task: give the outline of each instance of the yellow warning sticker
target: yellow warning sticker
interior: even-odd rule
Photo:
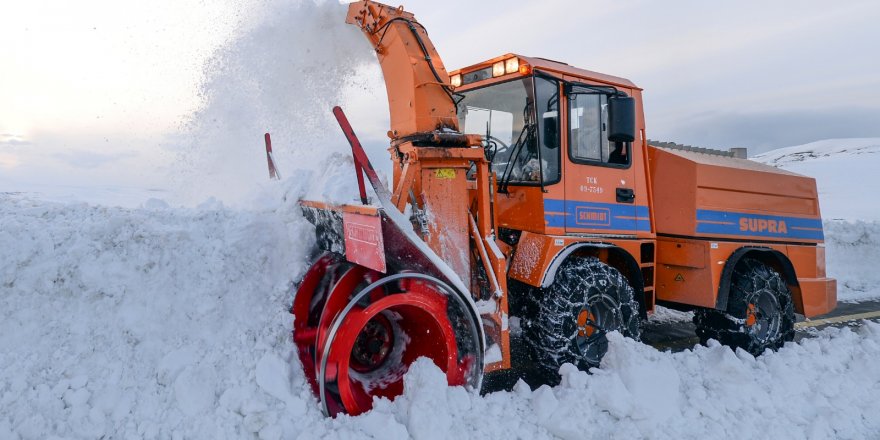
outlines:
[[[449,168],[439,168],[441,169],[436,169],[435,174],[435,178],[446,179],[455,179],[456,175],[455,169]]]

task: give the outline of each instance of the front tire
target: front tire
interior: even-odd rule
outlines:
[[[781,276],[774,270],[756,259],[746,258],[737,264],[732,278],[727,312],[710,309],[702,310],[695,313],[694,320],[701,343],[705,344],[710,339],[714,339],[725,345],[735,348],[741,348],[756,356],[768,349],[775,350],[783,346],[785,342],[793,340],[795,318],[791,293]]]
[[[526,330],[525,339],[538,366],[547,373],[555,375],[562,363],[571,363],[585,371],[592,367],[598,367],[607,349],[608,344],[606,332],[619,331],[625,336],[638,339],[640,331],[639,324],[639,307],[634,298],[634,290],[619,271],[594,257],[574,257],[564,262],[557,271],[553,284],[532,297],[534,314]]]

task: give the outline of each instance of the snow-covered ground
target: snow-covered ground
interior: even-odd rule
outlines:
[[[728,438],[765,435],[792,438],[873,438],[880,434],[880,363],[880,325],[867,323],[856,331],[828,329],[809,339],[756,359],[717,345],[671,354],[615,336],[602,367],[591,375],[566,368],[562,386],[531,391],[525,386],[483,397],[444,385],[442,373],[430,364],[418,364],[408,376],[406,394],[393,402],[379,402],[374,412],[355,418],[324,419],[307,386],[290,340],[290,284],[303,272],[311,239],[310,228],[289,203],[252,210],[229,209],[216,202],[197,208],[170,208],[156,199],[137,209],[50,202],[5,195],[0,202],[0,438],[353,438]],[[295,184],[284,194],[289,201],[307,189]]]
[[[824,223],[826,238],[826,254],[828,275],[838,280],[838,300],[842,302],[862,301],[880,298],[880,271],[876,270],[876,265],[880,260],[880,221],[850,221],[831,220]]]
[[[287,390],[297,390],[297,383],[284,381],[287,361],[284,357],[287,341],[289,319],[282,305],[288,301],[289,279],[300,271],[310,239],[300,231],[306,227],[301,216],[281,211],[235,211],[207,205],[199,209],[167,209],[157,199],[136,210],[80,204],[61,204],[0,196],[0,386],[0,438],[47,438],[52,435],[73,438],[217,438],[215,431],[241,438],[244,430],[278,425],[276,419],[262,420],[267,407],[285,405],[263,397],[259,383],[275,394],[280,379]]]
[[[481,396],[444,385],[438,369],[419,363],[408,377],[406,394],[393,402],[379,402],[373,412],[354,418],[324,419],[306,384],[291,343],[290,288],[306,267],[312,232],[292,201],[322,188],[348,165],[340,160],[323,172],[289,170],[289,180],[261,191],[250,208],[229,208],[214,199],[193,208],[175,208],[148,193],[130,192],[131,208],[91,204],[29,194],[0,194],[0,438],[351,438],[691,438],[763,435],[803,438],[874,438],[880,435],[880,364],[880,326],[868,323],[856,330],[827,329],[812,338],[756,359],[717,345],[671,354],[613,336],[610,355],[592,375],[566,369],[562,386],[531,391],[522,384],[513,391]],[[875,297],[880,276],[872,264],[880,258],[880,227],[876,221],[827,220],[829,273],[839,279],[843,301]],[[837,195],[825,192],[823,204]],[[865,158],[846,155],[853,162]]]

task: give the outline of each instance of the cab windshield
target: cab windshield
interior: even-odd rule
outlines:
[[[488,135],[487,154],[491,162],[492,170],[498,174],[499,184],[506,180],[510,183],[520,185],[556,183],[559,179],[560,159],[559,153],[558,84],[554,81],[538,77],[528,77],[459,93],[464,96],[458,106],[458,116],[461,129],[468,134]]]

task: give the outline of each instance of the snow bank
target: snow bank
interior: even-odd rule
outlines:
[[[843,437],[868,438],[880,436],[880,402],[875,397],[880,390],[880,326],[870,323],[855,331],[828,329],[809,339],[756,359],[716,345],[670,355],[612,334],[610,351],[601,368],[589,376],[566,365],[561,386],[531,391],[522,383],[512,391],[479,396],[446,386],[439,370],[424,361],[416,364],[406,379],[407,393],[393,402],[379,400],[374,411],[357,418],[324,419],[306,384],[290,339],[290,286],[303,272],[312,242],[312,230],[292,203],[302,195],[340,199],[344,191],[326,184],[346,175],[350,161],[333,155],[322,170],[293,171],[285,182],[255,195],[251,210],[229,209],[214,199],[195,209],[172,208],[161,199],[149,199],[136,209],[41,201],[0,194],[0,439],[85,438],[322,438],[435,439],[456,438],[730,438],[750,435],[815,438]],[[829,274],[839,279],[841,301],[878,297],[879,274],[871,265],[880,259],[880,225],[876,222],[826,221]]]
[[[292,202],[302,196],[344,200],[354,194],[347,155],[327,155],[322,167],[307,164],[288,172],[288,179],[249,196],[251,209],[228,209],[213,199],[194,209],[175,208],[155,197],[133,209],[31,200],[20,194],[0,196],[0,438],[244,438],[503,438],[684,438],[779,434],[785,437],[873,437],[880,436],[878,366],[880,327],[869,323],[857,331],[828,329],[813,338],[756,359],[716,345],[670,355],[612,335],[610,354],[592,376],[565,366],[562,386],[531,391],[522,383],[513,392],[479,396],[445,386],[441,372],[423,361],[407,376],[407,394],[393,402],[379,401],[374,411],[359,417],[325,420],[308,388],[290,342],[290,287],[304,270],[313,233]],[[841,301],[880,297],[880,274],[872,265],[880,259],[880,222],[826,220],[828,272],[839,280]]]
[[[641,438],[664,439],[695,438],[873,438],[880,434],[880,401],[875,396],[880,389],[880,368],[875,361],[880,352],[880,324],[868,323],[858,329],[827,329],[815,337],[756,358],[742,351],[734,352],[717,344],[671,355],[614,334],[610,335],[610,347],[601,369],[594,369],[592,376],[566,364],[562,369],[563,383],[556,388],[542,387],[533,392],[522,382],[511,393],[501,392],[481,397],[466,393],[460,388],[445,388],[442,373],[428,362],[416,363],[406,379],[406,394],[393,402],[380,402],[372,413],[351,422],[368,425],[375,419],[396,421],[381,438],[445,439],[452,438],[555,438],[572,439]]]
[[[393,402],[379,401],[374,411],[357,418],[324,419],[305,381],[290,338],[291,318],[287,311],[292,281],[301,276],[311,243],[311,229],[292,205],[254,210],[229,210],[216,201],[195,209],[175,209],[156,199],[137,209],[54,203],[0,195],[0,438],[247,438],[470,438],[682,438],[781,435],[785,437],[874,437],[880,434],[880,401],[875,396],[880,390],[880,326],[869,323],[856,331],[831,329],[758,359],[715,345],[671,355],[612,334],[610,353],[592,376],[565,366],[562,386],[531,391],[521,383],[514,391],[478,396],[459,388],[446,388],[441,371],[421,361],[406,378],[407,394]],[[308,190],[300,187],[288,189],[288,201]],[[858,242],[859,232],[851,226],[839,226]]]
[[[776,166],[783,166],[801,162],[807,162],[822,158],[826,158],[834,156],[851,156],[865,154],[875,154],[880,153],[880,138],[851,138],[847,139],[828,139],[801,145],[781,148],[757,155],[750,159]]]
[[[824,222],[826,241],[826,255],[828,275],[838,280],[838,300],[845,302],[852,302],[880,298],[880,273],[877,269],[877,265],[880,260],[880,222],[874,221],[857,221],[851,222],[834,220]]]
[[[63,205],[4,197],[0,201],[0,384],[0,439],[5,427],[26,438],[45,438],[50,434],[79,438],[122,437],[167,438],[211,437],[217,432],[241,438],[249,430],[280,429],[278,419],[267,418],[283,409],[305,411],[308,396],[277,398],[276,382],[280,381],[286,393],[306,394],[301,377],[292,382],[287,336],[291,325],[284,306],[289,302],[290,280],[300,273],[312,236],[303,233],[305,221],[296,212],[281,210],[254,212],[226,210],[219,203],[199,210],[172,210],[158,200],[148,204],[154,208],[133,210],[84,205]]]

